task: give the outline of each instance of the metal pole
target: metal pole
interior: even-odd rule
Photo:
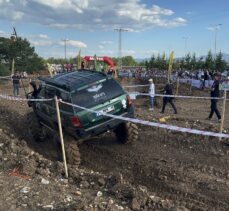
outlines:
[[[64,53],[65,57],[65,61],[66,59],[66,43],[68,40],[69,39],[64,39],[61,41],[64,41],[64,51],[65,55]]]
[[[214,48],[215,52],[215,63],[216,61],[217,47],[217,35],[219,27],[223,24],[216,24],[212,26],[214,27],[213,28],[215,32],[214,46],[215,50]]]
[[[215,61],[216,59],[216,52],[217,38],[217,25],[215,28]]]
[[[122,39],[121,32],[122,34],[122,29],[119,29],[119,69],[122,70]]]
[[[118,28],[113,30],[118,31],[119,35],[119,40],[118,51],[119,53],[118,52],[119,59],[118,64],[119,70],[122,70],[122,32],[126,31],[130,31],[128,29]]]
[[[58,125],[59,129],[60,140],[61,142],[62,152],[64,164],[66,178],[68,178],[68,171],[66,159],[65,149],[63,135],[61,120],[60,115],[59,104],[59,102],[56,95],[55,98],[55,102],[57,114]]]
[[[183,37],[183,38],[185,41],[185,58],[187,54],[187,43],[188,37]]]
[[[65,61],[66,59],[66,39],[65,41]]]

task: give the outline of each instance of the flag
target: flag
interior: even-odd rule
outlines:
[[[172,51],[169,58],[169,62],[168,73],[168,80],[172,79],[171,78],[171,74],[173,63],[174,55],[174,51]]]
[[[97,62],[97,57],[98,56],[94,55],[94,64],[96,71],[100,72],[101,70],[100,71],[100,66]]]
[[[79,49],[78,56],[77,60],[78,58],[78,69],[81,69],[81,49]]]
[[[52,77],[53,76],[53,72],[51,67],[49,63],[47,63],[47,67],[50,75]]]

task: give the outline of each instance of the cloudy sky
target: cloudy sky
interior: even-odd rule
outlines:
[[[164,53],[168,54],[173,49],[176,57],[182,57],[185,53],[185,49],[189,52],[196,52],[197,56],[206,54],[209,49],[215,51],[214,44],[216,24],[223,24],[217,27],[217,51],[221,50],[222,52],[229,53],[229,0],[167,0],[0,0],[0,36],[9,37],[12,32],[12,26],[16,28],[18,35],[28,39],[35,48],[37,53],[41,56],[47,58],[49,57],[64,58],[64,39],[67,39],[66,43],[67,47],[67,57],[76,56],[80,47],[83,55],[118,56],[118,33],[113,29],[118,28],[128,29],[128,32],[122,32],[122,43],[123,55],[131,55],[136,58],[148,58],[154,53]],[[185,48],[185,41],[188,44]]]

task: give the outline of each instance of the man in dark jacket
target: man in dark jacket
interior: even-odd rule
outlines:
[[[211,88],[211,94],[210,92],[211,97],[215,98],[219,98],[220,94],[219,87],[220,74],[219,73],[215,73],[214,76],[214,82]],[[219,123],[221,120],[221,116],[219,111],[217,107],[217,105],[218,99],[211,99],[211,109],[208,119],[211,119],[214,113],[215,112],[217,116]]]
[[[169,96],[165,96],[164,98],[163,96],[163,104],[161,113],[164,113],[166,105],[168,104],[166,103],[170,103],[174,110],[174,114],[177,114],[177,110],[173,101],[174,98]],[[166,95],[173,95],[172,87],[171,82],[168,82],[163,90],[163,93]]]
[[[20,81],[21,77],[20,78],[19,72],[17,72],[12,76],[13,84],[13,92],[14,96],[19,96]]]

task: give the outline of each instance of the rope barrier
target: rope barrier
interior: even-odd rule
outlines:
[[[125,121],[131,122],[148,126],[157,127],[180,132],[196,134],[200,135],[217,137],[222,138],[229,138],[229,134],[218,133],[209,131],[197,130],[198,129],[185,128],[177,126],[164,124],[153,122],[148,121],[139,119],[126,117],[120,116],[115,115],[111,114],[101,111],[99,111],[87,108],[77,105],[65,102],[61,100],[58,101],[61,103],[85,110],[90,112],[95,113],[99,116],[101,115],[113,118],[118,119]],[[24,101],[51,101],[55,99],[29,99],[11,96],[0,94],[0,98],[7,99],[5,100]]]
[[[0,76],[0,79],[11,80],[12,78],[12,76]]]
[[[122,86],[128,88],[141,87],[148,87],[150,85],[132,85],[128,86]]]
[[[164,124],[159,123],[155,122],[145,121],[147,120],[142,120],[134,118],[124,117],[106,113],[101,111],[97,111],[92,109],[90,109],[77,105],[65,102],[61,100],[58,102],[68,105],[97,114],[97,116],[101,115],[117,119],[143,125],[149,126],[162,128],[170,130],[175,131],[186,133],[196,134],[200,135],[217,137],[224,138],[229,138],[229,134],[218,133],[209,131],[197,130],[198,129],[185,128],[177,126]]]
[[[167,95],[159,94],[155,94],[152,96],[165,97],[170,97],[177,98],[192,99],[206,99],[210,100],[213,99],[222,100],[225,98],[211,97],[207,97],[191,96],[175,95]],[[128,94],[132,94],[138,96],[136,95],[143,96],[151,96],[153,95],[148,93],[132,92],[128,92]],[[229,100],[228,98],[227,100]]]
[[[51,101],[55,99],[50,98],[52,99],[31,99],[23,98],[15,96],[11,96],[4,94],[0,94],[0,98],[13,101]]]

